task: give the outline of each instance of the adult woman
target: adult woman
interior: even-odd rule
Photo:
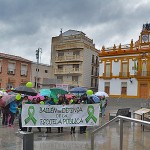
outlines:
[[[70,104],[79,104],[79,101],[76,96],[73,96],[71,100],[70,99]],[[71,129],[70,134],[75,133],[75,127],[71,127]]]
[[[107,98],[106,100],[105,96],[103,96],[101,97],[100,106],[102,114],[102,118],[103,116],[104,118],[106,109],[107,103]]]
[[[55,105],[54,99],[52,98],[47,98],[45,104],[48,105]],[[47,130],[46,133],[51,133],[51,127],[46,127]]]
[[[13,126],[14,121],[16,112],[17,112],[17,105],[16,101],[14,101],[10,103],[10,109],[9,107],[10,115],[9,126]]]
[[[63,96],[59,96],[59,99],[57,105],[65,105],[64,97]],[[60,133],[62,133],[63,131],[63,127],[58,127],[58,133],[62,132]]]

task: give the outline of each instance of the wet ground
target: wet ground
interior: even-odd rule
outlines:
[[[76,128],[76,133],[74,134],[70,134],[70,128],[64,128],[64,132],[62,133],[57,133],[57,128],[52,128],[52,133],[48,133],[48,134],[45,133],[46,129],[42,127],[42,132],[38,132],[38,129],[36,128],[33,129],[34,135],[34,150],[86,150],[90,150],[91,145],[90,147],[91,132],[97,127],[88,127],[86,133],[82,134],[79,133],[79,127]],[[142,129],[141,125],[137,125],[137,123],[133,128],[133,124],[128,122],[124,122],[123,139],[123,150],[150,150],[150,130],[146,128],[144,132],[143,133]],[[119,150],[119,123],[117,122],[107,127],[101,131],[98,132],[95,136],[95,149],[98,150]],[[22,139],[15,133],[18,132],[18,122],[19,121],[15,120],[15,126],[16,127],[12,128],[5,126],[0,125],[0,150],[22,150]],[[109,120],[108,113],[111,111],[115,111],[110,107],[108,105],[107,112],[105,118],[100,118],[100,126]]]

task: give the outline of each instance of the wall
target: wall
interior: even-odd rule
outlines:
[[[110,95],[121,95],[121,82],[127,82],[127,96],[137,96],[137,84],[138,84],[137,80],[133,78],[132,81],[132,82],[131,84],[129,79],[127,79],[121,80],[117,78],[117,79],[106,80],[100,79],[99,82],[99,91],[104,91],[105,89],[105,82],[110,82]]]

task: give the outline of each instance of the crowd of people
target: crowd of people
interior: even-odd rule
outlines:
[[[22,107],[25,104],[37,104],[54,105],[64,105],[81,104],[93,104],[95,103],[92,97],[86,95],[88,94],[83,94],[83,95],[79,97],[75,96],[72,96],[72,98],[66,98],[65,95],[60,95],[57,102],[54,101],[54,99],[46,96],[44,96],[44,100],[41,100],[40,97],[35,98],[32,100],[29,99],[27,95],[23,96],[21,100],[18,101],[16,100],[13,101],[6,106],[5,107],[1,107],[2,115],[2,125],[5,125],[9,127],[13,127],[14,125],[14,120],[17,116],[19,120],[19,129],[22,131],[26,131],[30,132],[32,131],[32,127],[26,128],[28,127],[22,127],[21,117]],[[103,117],[105,117],[105,109],[107,105],[107,100],[104,95],[99,97],[100,101],[100,105],[101,115]],[[80,126],[80,134],[86,133],[86,126]],[[75,127],[71,127],[70,133],[73,134],[75,133]],[[51,133],[51,127],[47,127],[46,129],[46,133]],[[63,127],[58,127],[58,133],[62,133],[63,131]],[[41,127],[38,127],[39,132],[41,132]],[[0,98],[2,98],[1,96]]]

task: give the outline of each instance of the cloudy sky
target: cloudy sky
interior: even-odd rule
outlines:
[[[0,52],[15,55],[21,56],[30,60],[36,61],[35,52],[37,48],[42,48],[41,62],[46,64],[50,64],[51,38],[54,36],[58,36],[60,33],[60,28],[62,28],[64,32],[70,29],[77,30],[84,32],[89,38],[93,39],[97,49],[101,49],[102,45],[108,47],[114,44],[126,44],[130,43],[131,38],[135,41],[137,40],[142,28],[142,25],[147,22],[150,23],[150,0],[0,0]]]

